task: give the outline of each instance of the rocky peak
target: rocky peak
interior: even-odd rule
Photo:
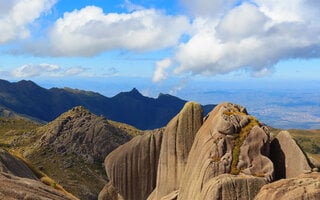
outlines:
[[[44,146],[48,145],[55,149],[59,153],[72,153],[76,152],[84,158],[86,162],[102,161],[108,153],[118,146],[130,140],[132,138],[125,131],[112,125],[103,117],[99,117],[91,113],[85,108],[81,106],[73,108],[60,116],[55,120],[45,126],[40,128],[38,131],[44,133],[40,140],[40,146]]]

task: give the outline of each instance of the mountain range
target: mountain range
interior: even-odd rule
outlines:
[[[17,82],[9,82],[5,80],[0,80],[0,111],[2,116],[19,115],[24,117],[36,119],[40,121],[48,122],[53,120],[63,113],[76,106],[84,106],[96,115],[102,115],[111,120],[125,123],[136,127],[143,130],[159,128],[165,126],[171,118],[175,116],[182,108],[186,101],[174,96],[167,94],[161,94],[156,98],[152,98],[144,96],[135,88],[128,92],[122,92],[112,97],[107,97],[95,92],[81,90],[68,88],[55,88],[47,89],[43,88],[31,81],[24,80]],[[212,110],[215,105],[205,105],[203,108],[205,114]]]

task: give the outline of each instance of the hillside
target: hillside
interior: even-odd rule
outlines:
[[[23,155],[35,168],[48,175],[58,183],[62,185],[65,189],[81,199],[96,199],[99,192],[108,180],[106,176],[102,165],[104,157],[110,152],[120,145],[128,141],[134,136],[143,134],[143,132],[131,126],[121,123],[108,120],[103,117],[95,115],[83,107],[75,107],[61,115],[53,121],[45,125],[41,125],[25,119],[5,118],[0,118],[0,147]]]
[[[106,97],[98,93],[68,88],[56,88],[46,89],[39,86],[31,81],[21,81],[13,83],[4,80],[0,80],[0,107],[3,111],[3,115],[17,114],[34,118],[48,122],[53,120],[61,114],[74,107],[79,106],[83,106],[87,108],[96,115],[102,115],[111,120],[126,123],[143,130],[164,127],[169,121],[173,117],[181,110],[186,101],[167,94],[161,94],[156,98],[145,97],[135,88],[128,92],[122,92],[112,97]],[[204,108],[205,114],[213,109],[214,105],[206,105]]]

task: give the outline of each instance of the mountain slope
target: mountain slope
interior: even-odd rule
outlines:
[[[129,124],[143,130],[157,128],[165,126],[171,118],[175,116],[182,108],[186,101],[167,94],[161,94],[156,98],[145,97],[135,88],[129,92],[122,92],[115,96],[110,98],[104,96],[98,93],[91,92],[68,88],[61,89],[57,88],[45,89],[37,85],[31,81],[20,81],[15,83],[11,83],[4,80],[0,80],[0,106],[7,110],[20,114],[25,115],[45,121],[51,121],[67,110],[77,106],[84,106],[96,115],[102,115],[109,119]],[[215,105],[206,105],[204,110],[209,112]]]

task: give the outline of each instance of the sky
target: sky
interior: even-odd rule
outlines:
[[[218,82],[247,82],[244,87],[250,87],[260,82],[287,81],[299,84],[305,81],[320,81],[320,1],[316,0],[173,0],[112,0],[0,0],[0,79],[15,81],[25,79],[34,81],[45,87],[69,87],[97,91],[110,96],[120,91],[136,87],[146,95],[154,96],[158,92],[177,94],[183,90],[191,90],[195,84],[200,84],[213,85]]]

